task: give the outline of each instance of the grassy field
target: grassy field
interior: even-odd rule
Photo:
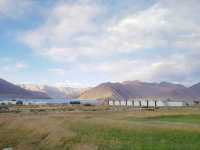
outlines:
[[[200,150],[200,108],[194,108],[164,109],[159,109],[155,111],[125,110],[127,111],[109,111],[105,109],[96,109],[92,108],[87,111],[83,109],[80,111],[28,111],[4,113],[0,113],[0,150],[7,147],[11,147],[15,150]]]

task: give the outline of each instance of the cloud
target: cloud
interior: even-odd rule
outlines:
[[[89,87],[89,85],[87,85],[77,82],[66,80],[62,82],[57,82],[55,85],[55,86],[60,87],[67,87],[78,88],[82,88]]]
[[[196,49],[200,48],[199,45],[199,39],[200,31],[199,29],[200,19],[197,19],[197,15],[196,13],[200,10],[200,6],[197,6],[198,1],[196,0],[188,1],[184,0],[182,1],[178,0],[174,1],[170,0],[163,0],[158,2],[152,6],[144,10],[138,12],[134,14],[131,14],[125,17],[120,20],[114,25],[109,28],[113,36],[118,37],[118,42],[121,44],[126,41],[129,45],[127,50],[131,51],[134,49],[169,48],[184,48],[182,49],[189,48]]]
[[[60,76],[64,76],[66,72],[64,69],[60,68],[53,68],[48,70],[49,72],[54,74],[55,75]]]
[[[31,0],[16,0],[18,1],[14,0],[0,0],[0,19],[3,18],[8,18],[15,19],[19,18],[23,16],[27,16],[28,12],[29,12],[33,9],[35,2],[34,2]]]
[[[18,70],[19,70],[25,69],[29,66],[23,62],[18,62],[15,64],[15,68]]]
[[[65,64],[69,63],[79,64],[81,70],[86,71],[103,72],[109,75],[114,80],[136,79],[147,80],[167,80],[178,81],[183,80],[186,82],[190,82],[189,75],[195,80],[199,79],[196,74],[200,73],[198,67],[199,63],[198,59],[193,60],[192,55],[200,55],[199,51],[200,47],[199,40],[200,42],[200,20],[198,16],[200,9],[199,0],[158,0],[149,6],[137,11],[124,13],[118,16],[114,13],[108,16],[108,10],[106,10],[102,3],[95,2],[91,0],[77,0],[69,3],[65,1],[59,2],[51,8],[44,23],[40,26],[34,29],[25,32],[22,35],[21,41],[27,45],[35,52],[45,57]],[[120,59],[116,62],[116,57]],[[97,60],[99,61],[93,64]]]
[[[178,55],[174,55],[169,57],[163,58],[165,57],[155,59],[143,60],[137,59],[139,60],[121,60],[101,63],[91,64],[81,64],[80,67],[83,71],[91,73],[93,72],[97,72],[101,74],[107,74],[112,80],[117,81],[133,80],[152,81],[152,82],[167,81],[181,83],[188,85],[199,82],[199,75],[200,71],[199,69],[200,63],[200,59],[189,56],[186,56],[182,54]]]
[[[97,31],[94,20],[96,16],[100,13],[99,9],[95,3],[87,1],[82,1],[71,3],[59,3],[52,9],[47,17],[45,24],[36,29],[29,31],[24,35],[22,40],[38,53],[46,56],[51,58],[55,60],[66,61],[71,61],[75,60],[80,56],[94,53],[90,46],[87,47],[88,43],[81,42],[82,39],[86,39],[90,34],[95,34]]]
[[[117,61],[107,62],[96,64],[81,64],[80,67],[82,71],[93,73],[91,72],[96,72],[106,74],[110,76],[114,81],[119,81],[136,79],[140,80],[144,80],[150,77],[149,74],[150,73],[149,70],[152,69],[148,66],[146,66],[146,63],[142,61],[138,60],[137,61],[125,60],[119,60]],[[143,75],[147,74],[146,75],[146,76]],[[139,68],[137,67],[140,66]]]
[[[26,62],[16,60],[6,57],[7,58],[2,58],[0,62],[1,72],[2,73],[12,73],[24,70],[28,68],[28,64],[24,63]]]
[[[194,15],[199,8],[200,11],[200,6],[196,6],[197,0],[187,1],[182,1],[178,0],[174,1],[170,0],[171,1],[162,0],[143,10],[129,14],[117,19],[110,18],[111,22],[106,19],[101,22],[96,19],[101,17],[105,13],[101,12],[104,11],[103,7],[91,1],[87,1],[79,0],[78,2],[70,3],[57,3],[47,17],[46,22],[38,28],[25,33],[22,40],[34,50],[40,54],[59,61],[76,61],[81,58],[85,58],[92,59],[99,56],[111,56],[116,54],[131,53],[137,52],[139,50],[157,48],[183,48],[198,49],[199,48],[200,28],[199,30],[200,19],[196,19],[197,15]]]

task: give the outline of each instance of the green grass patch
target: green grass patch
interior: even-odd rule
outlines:
[[[79,143],[91,143],[95,145],[97,145],[98,149],[103,150],[153,150],[168,150],[170,149],[179,150],[198,149],[200,145],[199,141],[200,137],[200,133],[191,132],[185,131],[179,131],[167,129],[161,130],[163,129],[156,129],[147,128],[143,130],[135,128],[129,129],[112,127],[100,126],[92,124],[82,122],[81,125],[73,125],[73,129],[77,134],[77,136],[72,139],[71,138],[71,142],[68,146],[69,149],[73,148],[73,145],[75,145]]]
[[[200,122],[200,115],[172,115],[168,116],[163,116],[148,118],[151,120],[157,120],[162,121],[173,122],[188,123],[195,123],[199,124]]]
[[[135,117],[129,117],[128,120],[137,121],[144,121],[144,122],[146,121],[153,122],[151,121],[160,122],[177,123],[183,123],[196,124],[200,124],[200,115],[194,114],[190,114],[192,115],[165,115],[150,117],[139,118]]]

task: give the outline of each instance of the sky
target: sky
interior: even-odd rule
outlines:
[[[103,82],[119,82],[127,80],[138,80],[152,82],[159,82],[164,81],[191,85],[200,81],[200,1],[198,0],[97,0],[0,0],[0,78],[5,79],[18,84],[44,84],[60,86],[71,86],[76,87],[89,86],[93,86]]]

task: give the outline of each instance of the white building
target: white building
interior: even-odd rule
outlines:
[[[160,100],[144,99],[133,99],[131,100],[108,100],[108,105],[115,106],[122,106],[139,107],[181,107],[186,106],[189,104],[184,101],[170,100],[171,101],[167,100]]]

